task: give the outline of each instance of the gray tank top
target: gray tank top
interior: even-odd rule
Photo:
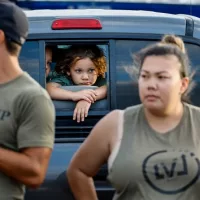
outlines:
[[[184,104],[184,114],[179,124],[172,130],[164,134],[159,134],[150,127],[145,117],[142,105],[127,108],[124,113],[123,135],[118,152],[109,171],[108,179],[116,190],[113,200],[118,200],[196,200],[200,200],[200,183],[199,179],[200,171],[200,109],[196,107],[186,104]]]

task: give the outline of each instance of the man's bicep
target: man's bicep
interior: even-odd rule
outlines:
[[[20,149],[20,152],[28,157],[33,162],[35,166],[38,166],[38,171],[43,179],[46,173],[48,166],[49,161],[51,156],[52,150],[51,148],[45,147],[32,147],[30,148],[26,148]]]
[[[25,113],[20,118],[20,123],[18,127],[17,138],[18,143],[18,147],[19,149],[23,148],[34,147],[48,147],[52,148],[53,147],[55,132],[55,111],[52,103],[51,100],[46,97],[41,95],[41,96],[34,97],[31,102],[26,106],[26,110],[22,113]]]
[[[20,149],[20,152],[24,154],[30,158],[37,161],[41,164],[43,164],[43,162],[48,162],[52,152],[52,149],[47,147],[32,147],[28,148],[24,148]]]

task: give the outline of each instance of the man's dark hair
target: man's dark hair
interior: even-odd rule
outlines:
[[[7,39],[6,38],[5,43],[6,47],[8,52],[13,56],[19,56],[21,48],[22,47],[18,44],[14,42]]]

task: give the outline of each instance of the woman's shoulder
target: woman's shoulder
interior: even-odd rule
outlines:
[[[190,114],[194,115],[198,115],[200,118],[200,107],[193,105],[185,103],[184,102],[184,107],[188,109]]]
[[[143,106],[142,104],[137,104],[139,105],[130,106],[124,109],[126,110],[124,110],[125,112],[129,111],[133,111],[134,112],[139,110],[144,107]]]
[[[90,135],[96,135],[99,137],[97,138],[102,138],[105,142],[105,140],[109,143],[113,140],[113,136],[115,138],[118,133],[118,128],[119,128],[121,124],[121,120],[120,119],[122,115],[123,117],[123,110],[113,110],[103,117],[95,126],[92,131]]]
[[[126,108],[124,111],[125,115],[132,115],[137,114],[143,109],[143,105],[142,104],[138,104],[138,105],[131,106]]]
[[[139,113],[143,107],[142,104],[138,104],[140,105],[131,106],[124,109],[117,109],[112,111],[103,118],[107,118],[103,121],[105,121],[105,123],[111,123],[109,122],[116,124],[119,122],[117,121],[121,121],[121,117],[123,117],[123,115],[130,115],[128,114],[133,115]],[[113,120],[114,119],[116,120]]]
[[[107,134],[108,130],[109,130],[109,134],[111,134],[111,135],[116,131],[118,126],[121,122],[120,118],[121,119],[122,118],[124,111],[125,110],[114,110],[112,111],[107,114],[99,121],[95,127],[95,130],[100,130],[101,134],[105,132]]]
[[[106,119],[105,122],[109,121],[110,120],[112,122],[116,122],[117,118],[118,120],[118,116],[123,114],[124,112],[124,110],[116,109],[112,111],[107,114],[104,118]],[[112,120],[115,119],[116,119],[116,120]]]
[[[194,124],[196,124],[194,125],[200,127],[200,107],[189,104],[184,103],[185,110],[186,112],[185,111],[186,115],[185,114],[187,121],[189,121]]]

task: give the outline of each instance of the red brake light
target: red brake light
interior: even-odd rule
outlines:
[[[57,19],[59,20],[55,20],[52,24],[52,29],[54,30],[71,29],[102,29],[102,27],[100,21],[96,19]]]

